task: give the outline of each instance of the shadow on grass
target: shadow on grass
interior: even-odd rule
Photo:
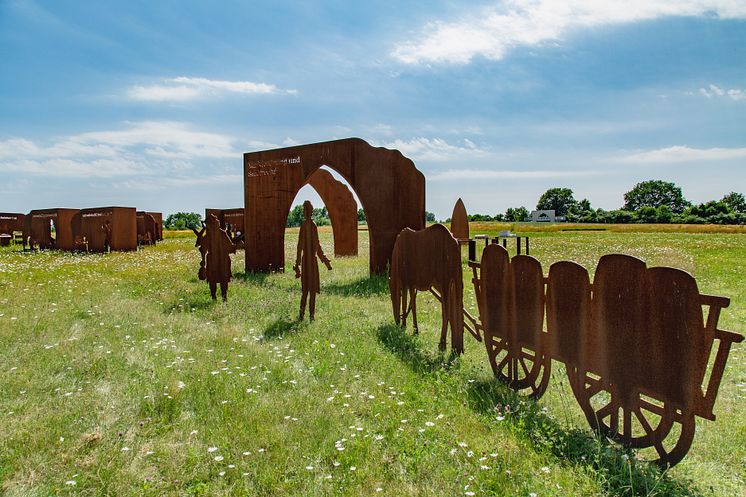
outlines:
[[[636,460],[633,453],[602,436],[583,429],[565,429],[542,409],[536,401],[521,396],[496,380],[472,382],[467,389],[468,403],[473,410],[482,414],[505,418],[498,422],[509,423],[514,433],[529,440],[538,452],[547,452],[569,464],[591,468],[596,478],[609,495],[635,496],[640,495],[692,496],[703,494],[690,482],[673,480],[666,472],[653,464]]]
[[[404,329],[394,324],[379,326],[377,333],[378,339],[381,343],[415,371],[419,373],[431,373],[443,369],[449,368],[455,361],[456,355],[452,353],[448,355],[442,353],[432,356],[422,351],[415,336],[411,335]]]
[[[253,283],[260,285],[264,284],[270,273],[262,272],[250,272],[237,272],[233,273],[233,278],[244,282]]]
[[[338,283],[333,283],[323,286],[323,292],[344,296],[354,296],[363,297],[387,294],[389,293],[388,280],[386,276],[372,276],[348,282],[342,284]]]
[[[291,332],[297,331],[300,326],[302,326],[303,322],[296,320],[292,321],[285,318],[280,318],[268,325],[263,332],[263,338],[266,340],[282,337]]]

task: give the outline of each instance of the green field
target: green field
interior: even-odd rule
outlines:
[[[746,344],[734,345],[715,407],[717,422],[698,420],[697,433],[688,456],[676,467],[664,473],[591,432],[557,364],[547,394],[538,402],[522,399],[492,379],[483,345],[466,336],[466,354],[455,362],[437,352],[440,314],[433,297],[422,294],[418,302],[421,334],[415,337],[394,327],[386,279],[368,278],[367,233],[361,232],[361,257],[332,260],[334,271],[321,270],[322,292],[317,301],[317,320],[312,324],[296,322],[301,287],[292,274],[244,274],[243,253],[235,255],[229,303],[212,303],[206,284],[196,278],[199,260],[192,236],[173,236],[155,248],[103,256],[48,252],[25,254],[11,248],[0,249],[0,494],[11,496],[84,495],[429,495],[436,496],[675,495],[746,495]],[[592,270],[602,254],[616,252],[639,256],[652,265],[671,265],[695,274],[701,292],[730,297],[732,304],[721,316],[720,327],[746,335],[746,234],[548,231],[532,234],[531,249],[546,271],[553,261],[571,259]],[[465,308],[477,312],[471,283],[466,284]],[[330,231],[321,229],[326,253],[332,254]],[[286,238],[288,259],[293,251],[297,230]],[[496,227],[479,225],[479,233]]]

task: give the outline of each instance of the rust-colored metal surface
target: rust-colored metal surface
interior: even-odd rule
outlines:
[[[226,302],[228,295],[228,286],[232,276],[230,254],[235,253],[238,245],[233,242],[226,230],[222,229],[217,216],[210,214],[207,218],[206,223],[201,231],[193,230],[197,236],[195,245],[199,250],[202,257],[198,274],[199,278],[208,282],[212,299],[217,300],[217,287],[220,286],[222,299]]]
[[[305,219],[300,228],[294,269],[296,277],[301,279],[301,285],[302,293],[299,317],[302,321],[304,317],[307,299],[309,307],[309,317],[312,322],[315,316],[315,297],[320,291],[320,281],[317,257],[324,263],[328,270],[333,270],[330,262],[323,252],[319,241],[317,227],[312,218],[313,207],[309,201],[305,201],[303,205]]]
[[[163,216],[161,212],[146,212],[152,216],[156,223],[156,241],[163,241]]]
[[[70,250],[74,250],[74,240],[72,230],[72,219],[79,211],[75,209],[47,209],[33,210],[27,214],[24,220],[23,235],[23,241],[24,249],[28,244],[30,248]]]
[[[320,167],[325,165],[342,175],[357,195],[365,211],[370,237],[370,273],[384,274],[389,264],[396,237],[403,228],[422,229],[425,224],[425,178],[415,167],[412,161],[403,156],[399,151],[373,147],[361,139],[351,138],[340,140],[244,154],[246,245],[246,270],[251,271],[283,270],[285,265],[284,242],[285,226],[292,202],[298,191]]]
[[[136,215],[137,227],[137,239],[138,245],[155,245],[159,238],[157,222],[152,214],[142,211],[137,211]]]
[[[215,215],[220,224],[221,229],[225,230],[233,242],[239,241],[244,239],[245,231],[244,208],[237,208],[221,209],[209,208],[205,210],[205,219],[208,219],[210,215]]]
[[[532,397],[541,397],[549,383],[551,361],[541,353],[546,334],[543,332],[544,310],[544,280],[540,263],[530,256],[517,256],[511,261],[506,249],[496,244],[491,244],[484,248],[481,265],[481,275],[474,273],[475,289],[479,289],[477,296],[483,321],[484,340],[490,364],[496,377],[516,389],[530,388]]]
[[[25,214],[19,213],[0,213],[0,234],[4,234],[11,235],[16,231],[23,231],[24,224]]]
[[[76,249],[94,252],[119,251],[137,250],[137,220],[136,209],[132,207],[100,207],[83,209],[76,213],[72,221],[73,239],[74,237]]]
[[[358,232],[357,203],[347,186],[343,183],[335,179],[331,173],[323,169],[319,169],[310,176],[308,183],[319,195],[327,208],[332,226],[334,242],[334,256],[358,256]]]
[[[729,299],[700,294],[695,279],[684,271],[667,267],[648,268],[642,260],[626,255],[605,255],[599,261],[592,285],[587,270],[573,262],[563,261],[553,264],[546,279],[546,298],[543,294],[544,281],[538,261],[527,256],[515,256],[511,262],[504,248],[491,244],[485,249],[480,263],[470,262],[488,354],[495,375],[516,389],[529,389],[534,396],[540,396],[546,387],[552,358],[565,364],[570,386],[591,427],[629,447],[639,449],[652,448],[655,462],[664,466],[677,464],[690,449],[695,429],[695,416],[714,420],[713,407],[731,345],[743,340],[743,336],[716,328],[720,311],[729,305]],[[541,331],[545,306],[547,331]],[[537,363],[542,369],[533,373]],[[708,368],[711,353],[714,359]]]
[[[451,218],[450,229],[452,234],[460,243],[464,243],[468,241],[470,237],[469,228],[469,224],[467,212],[463,202],[461,198],[459,198],[454,207]]]
[[[396,323],[406,327],[406,317],[411,311],[415,333],[418,332],[416,313],[416,291],[432,291],[441,303],[442,319],[441,335],[439,345],[441,350],[445,349],[448,324],[451,328],[451,346],[453,351],[460,354],[464,349],[463,341],[464,321],[463,298],[463,282],[460,246],[449,230],[441,224],[436,224],[420,231],[414,231],[408,228],[401,231],[394,244],[389,280],[393,311]]]

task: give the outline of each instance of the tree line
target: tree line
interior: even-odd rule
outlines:
[[[606,211],[600,208],[594,209],[588,199],[576,200],[573,191],[569,188],[551,188],[541,195],[536,206],[536,210],[554,210],[557,217],[567,222],[624,224],[631,223],[718,224],[746,224],[746,200],[743,194],[735,192],[729,193],[719,200],[713,200],[695,205],[684,198],[681,188],[672,183],[661,180],[650,180],[638,183],[629,191],[624,194],[625,204],[618,209]],[[525,207],[507,208],[506,213],[499,213],[493,216],[481,214],[469,215],[469,221],[490,221],[513,222],[529,221],[529,211]]]

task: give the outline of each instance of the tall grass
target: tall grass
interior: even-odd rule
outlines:
[[[539,403],[527,400],[493,381],[482,345],[469,340],[462,358],[438,353],[439,306],[424,294],[419,299],[420,336],[393,326],[386,279],[367,277],[367,234],[361,233],[361,257],[335,259],[333,272],[323,271],[315,323],[298,322],[299,284],[292,274],[256,274],[244,272],[242,251],[235,255],[229,303],[212,303],[206,285],[195,277],[200,259],[189,236],[169,238],[159,246],[132,253],[86,255],[51,252],[28,254],[0,248],[0,493],[10,496],[63,495],[469,495],[742,495],[746,494],[746,418],[743,413],[746,390],[746,362],[743,345],[734,347],[715,409],[717,422],[701,421],[689,456],[666,474],[590,432],[558,366],[547,394]],[[531,249],[546,269],[553,261],[570,258],[592,269],[601,253],[623,252],[642,257],[652,265],[670,264],[694,273],[703,292],[729,296],[734,302],[722,315],[721,327],[746,333],[746,236],[742,234],[707,234],[552,232],[537,234]],[[332,253],[330,230],[321,229],[321,239],[328,254]],[[289,258],[297,235],[289,231],[285,249]],[[465,306],[475,311],[473,291],[466,291]]]

